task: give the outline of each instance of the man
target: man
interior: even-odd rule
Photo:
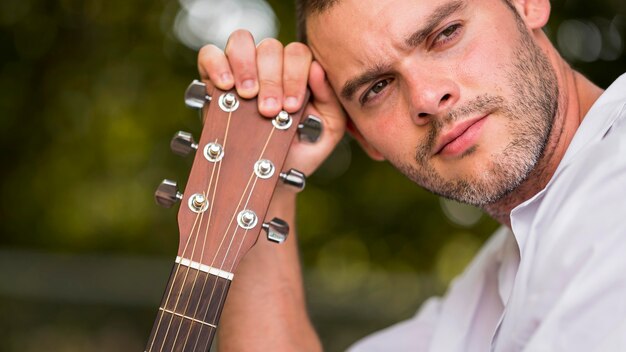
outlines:
[[[312,0],[301,3],[301,19],[308,46],[295,42],[284,47],[276,40],[265,40],[255,47],[251,34],[240,30],[232,34],[224,52],[211,45],[201,49],[198,66],[203,80],[224,90],[234,86],[242,97],[258,97],[260,113],[271,118],[282,109],[293,112],[307,102],[306,112],[323,118],[324,134],[317,144],[294,143],[286,163],[310,175],[327,156],[347,128],[374,160],[386,159],[417,184],[443,196],[479,206],[503,225],[441,300],[430,299],[413,319],[394,326],[353,345],[353,351],[517,351],[590,351],[626,350],[626,227],[621,219],[626,189],[626,147],[620,139],[626,138],[626,79],[620,79],[606,93],[571,68],[563,60],[541,30],[550,16],[549,0]],[[221,321],[220,346],[223,350],[316,351],[322,349],[306,313],[294,235],[281,249],[260,242],[248,255],[237,272]],[[268,215],[294,221],[295,195],[289,189],[279,189],[273,198]],[[303,101],[307,84],[313,96],[310,102]]]

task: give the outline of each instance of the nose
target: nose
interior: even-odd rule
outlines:
[[[409,96],[410,112],[414,123],[419,126],[427,124],[434,118],[440,118],[459,100],[460,92],[459,88],[455,81],[447,77],[441,77],[436,73],[426,72],[417,77],[407,79]]]

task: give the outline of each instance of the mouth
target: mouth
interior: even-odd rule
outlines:
[[[453,126],[441,135],[437,142],[434,155],[453,157],[461,155],[475,144],[480,135],[481,130],[489,115],[488,113],[487,115],[471,118],[458,123]]]

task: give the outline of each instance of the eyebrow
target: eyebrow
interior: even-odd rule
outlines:
[[[431,32],[446,18],[452,14],[464,8],[466,4],[463,0],[454,0],[443,4],[436,8],[425,21],[426,25],[414,32],[405,39],[405,45],[411,48],[415,48],[423,43]],[[361,87],[390,69],[389,65],[376,64],[354,78],[348,80],[343,86],[341,90],[341,96],[347,100],[352,100],[354,93]]]
[[[456,0],[444,4],[435,9],[435,10],[426,21],[426,24],[423,28],[416,31],[405,40],[406,45],[412,48],[419,46],[423,43],[431,32],[445,19],[449,16],[465,7],[465,2],[460,0]]]

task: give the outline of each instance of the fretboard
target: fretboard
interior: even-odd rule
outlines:
[[[145,352],[196,351],[209,351],[232,278],[232,274],[178,257],[174,266],[149,339],[146,348]]]

